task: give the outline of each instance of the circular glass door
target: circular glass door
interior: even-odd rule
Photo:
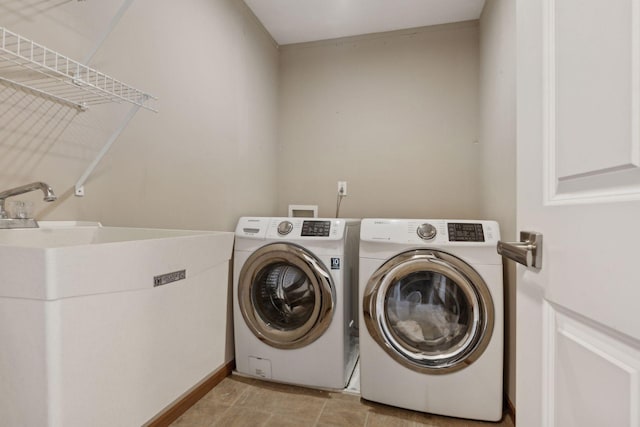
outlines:
[[[307,345],[319,338],[329,326],[333,314],[335,297],[332,280],[329,272],[318,259],[302,247],[288,243],[274,243],[256,250],[245,263],[239,276],[238,299],[240,310],[247,325],[256,336],[267,344],[279,348],[297,348]]]
[[[416,371],[428,373],[448,373],[467,366],[477,359],[487,346],[493,329],[494,315],[493,305],[487,285],[473,268],[455,256],[435,250],[416,250],[401,254],[386,262],[370,279],[365,290],[363,304],[365,322],[371,335],[382,348],[398,362]]]

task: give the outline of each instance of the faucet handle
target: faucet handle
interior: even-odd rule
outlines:
[[[13,200],[9,202],[9,209],[10,217],[18,219],[27,219],[33,217],[33,201]]]

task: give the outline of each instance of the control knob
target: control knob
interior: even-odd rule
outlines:
[[[281,235],[285,235],[289,234],[292,230],[293,228],[293,224],[289,221],[283,221],[281,222],[280,222],[277,228],[278,234]]]
[[[436,236],[437,232],[436,228],[432,225],[428,223],[423,223],[416,230],[419,237],[424,240],[430,240],[434,238]]]

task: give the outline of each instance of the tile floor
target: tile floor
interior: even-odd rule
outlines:
[[[336,392],[330,392],[255,380],[235,375],[226,378],[177,420],[171,425],[175,427],[254,426],[274,427],[303,426],[331,426],[350,427],[354,426],[407,427],[429,426],[434,427],[480,427],[485,426],[514,427],[510,417],[506,415],[500,423],[480,422],[431,415],[392,407],[362,400],[357,394]]]

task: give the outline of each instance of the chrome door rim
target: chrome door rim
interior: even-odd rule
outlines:
[[[366,286],[363,299],[363,311],[365,323],[370,334],[380,347],[395,360],[404,366],[421,373],[440,374],[454,372],[468,366],[477,360],[487,347],[492,335],[495,318],[494,307],[490,292],[484,280],[471,266],[457,257],[441,251],[421,249],[405,252],[390,259],[373,274]],[[393,330],[388,323],[385,311],[386,294],[390,287],[411,272],[430,271],[442,274],[454,282],[462,291],[472,306],[472,325],[464,339],[447,352],[433,355],[407,345]]]
[[[290,349],[303,347],[318,339],[329,327],[333,315],[335,303],[335,291],[332,278],[329,272],[317,258],[304,248],[291,243],[273,243],[264,246],[252,253],[244,264],[239,276],[237,295],[241,313],[248,327],[257,338],[269,345],[277,348]],[[308,278],[315,292],[316,297],[312,313],[307,321],[299,328],[292,330],[283,330],[273,327],[266,322],[257,313],[252,300],[252,288],[259,273],[266,267],[276,263],[285,263],[299,268]]]

